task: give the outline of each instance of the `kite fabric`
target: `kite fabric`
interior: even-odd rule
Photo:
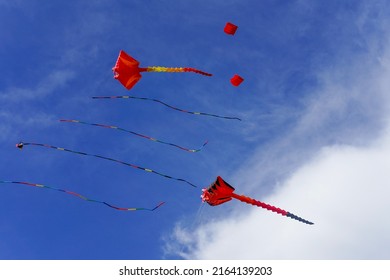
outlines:
[[[45,188],[55,190],[57,191],[66,193],[77,197],[86,201],[100,203],[105,205],[116,210],[125,211],[137,211],[142,210],[149,211],[153,211],[161,206],[166,202],[161,202],[156,206],[153,208],[137,208],[133,207],[129,208],[120,207],[110,204],[106,202],[87,198],[84,196],[74,192],[67,190],[49,186],[41,184],[29,183],[30,182],[12,181],[8,181],[0,180],[0,183],[18,184],[36,187],[41,188]]]
[[[191,149],[177,145],[177,144],[167,142],[159,140],[155,138],[148,136],[122,128],[116,126],[101,124],[94,123],[90,123],[78,120],[69,120],[63,119],[59,121],[62,122],[77,123],[84,124],[94,126],[96,126],[105,128],[114,129],[126,132],[155,142],[172,146],[188,152],[192,152],[193,153],[201,151],[204,146],[207,145],[208,141],[205,142],[200,148],[196,149]]]
[[[236,32],[238,28],[239,27],[234,24],[229,22],[227,22],[224,28],[224,32],[229,35],[234,35]]]
[[[254,199],[245,196],[234,193],[234,188],[226,182],[219,176],[218,176],[215,182],[208,188],[203,190],[201,197],[203,202],[207,202],[210,206],[216,206],[222,204],[231,200],[234,198],[243,202],[269,210],[307,224],[311,225],[315,224],[313,223],[293,214],[289,212],[276,207]]]
[[[91,98],[96,99],[133,99],[140,100],[151,101],[162,104],[163,105],[174,110],[185,113],[196,115],[201,115],[219,118],[234,120],[238,120],[241,121],[241,119],[237,117],[225,116],[218,115],[214,114],[199,112],[195,112],[182,109],[172,106],[164,102],[157,99],[143,97],[139,97],[127,95],[122,95],[124,96],[95,96]]]
[[[81,155],[94,157],[104,159],[110,161],[116,162],[130,167],[148,172],[153,173],[166,178],[169,179],[178,181],[186,183],[190,185],[195,188],[197,188],[197,186],[190,182],[184,179],[178,178],[173,177],[156,171],[151,169],[142,167],[129,163],[118,160],[103,156],[100,155],[90,154],[83,152],[76,151],[64,148],[54,146],[46,144],[36,143],[29,143],[21,142],[17,144],[16,143],[16,147],[22,150],[24,146],[30,145],[34,146],[38,146],[64,151]]]
[[[140,72],[192,72],[206,76],[211,76],[213,75],[194,68],[184,67],[170,67],[152,66],[143,68],[139,67],[139,62],[121,49],[115,65],[112,69],[114,73],[114,78],[118,80],[126,89],[130,90],[142,77]]]
[[[231,78],[231,80],[230,81],[232,85],[237,87],[238,86],[245,80],[240,76],[236,74]]]

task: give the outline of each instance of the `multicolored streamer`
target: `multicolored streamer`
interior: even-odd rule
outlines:
[[[197,115],[201,115],[214,117],[219,118],[234,120],[237,120],[241,121],[241,119],[237,117],[225,116],[207,113],[190,111],[175,107],[157,99],[141,97],[132,96],[128,95],[124,95],[122,96],[95,96],[91,98],[96,99],[131,99],[144,100],[156,102],[161,104],[167,107],[180,112]]]
[[[79,123],[88,125],[101,127],[105,128],[114,129],[126,132],[146,139],[163,144],[169,145],[180,149],[185,151],[194,153],[197,152],[201,151],[204,146],[209,142],[207,141],[198,149],[191,149],[177,145],[177,144],[167,142],[159,140],[155,138],[135,132],[121,128],[116,126],[101,124],[94,123],[90,123],[78,120],[69,120],[63,119],[59,121],[62,122]]]
[[[112,208],[116,210],[125,211],[138,211],[142,210],[149,211],[153,211],[161,206],[166,202],[162,202],[153,208],[137,208],[133,207],[129,208],[123,207],[119,207],[108,203],[104,201],[102,201],[91,199],[79,194],[72,191],[67,190],[49,186],[41,184],[30,183],[28,182],[14,181],[10,181],[0,180],[0,183],[18,184],[36,187],[41,188],[45,188],[54,190],[66,193],[77,197],[86,201],[100,203]]]
[[[148,66],[150,67],[140,68],[139,66],[139,72],[169,72],[173,73],[186,72],[192,72],[206,76],[212,76],[212,74],[193,68],[189,67],[173,67],[153,66]]]
[[[173,177],[156,171],[151,169],[142,167],[129,163],[118,160],[103,156],[100,155],[90,154],[84,152],[76,151],[64,148],[54,146],[46,144],[36,143],[29,143],[21,142],[17,144],[16,145],[17,148],[21,149],[25,146],[29,145],[38,146],[64,151],[81,155],[95,157],[111,161],[119,163],[133,168],[142,170],[148,172],[153,173],[166,178],[183,182],[188,184],[196,188],[197,186],[190,182],[184,179],[178,178]]]

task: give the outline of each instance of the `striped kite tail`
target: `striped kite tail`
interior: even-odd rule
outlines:
[[[168,179],[174,180],[186,183],[190,185],[195,188],[197,188],[197,186],[190,182],[184,179],[180,178],[173,177],[169,175],[158,172],[158,171],[143,167],[135,165],[136,164],[129,163],[119,160],[99,155],[86,153],[84,152],[72,150],[66,148],[58,147],[46,144],[36,143],[30,143],[20,142],[15,146],[21,150],[23,149],[23,147],[28,145],[39,146],[56,150],[58,150],[72,153],[87,156],[94,157],[114,162],[131,167],[132,168],[142,170],[146,172],[154,173],[155,174],[164,177]]]
[[[310,225],[312,225],[315,223],[306,220],[289,212],[288,211],[286,216],[299,221]]]
[[[190,68],[186,67],[188,68],[183,68],[184,70],[184,72],[192,72],[206,76],[212,76],[212,74],[205,72],[194,68]]]
[[[238,195],[234,193],[233,192],[232,197],[237,199],[243,202],[257,206],[282,215],[282,216],[286,216],[296,220],[310,225],[315,224],[313,223],[293,214],[287,211],[271,205],[265,203],[242,195]]]
[[[96,99],[135,99],[142,100],[151,101],[162,104],[163,105],[171,109],[181,112],[196,115],[201,115],[214,117],[219,118],[234,120],[238,120],[241,121],[241,119],[237,117],[229,116],[225,116],[208,113],[200,112],[196,112],[183,109],[175,107],[164,102],[160,100],[152,98],[140,97],[133,96],[127,95],[123,95],[125,96],[95,96],[91,98]]]
[[[35,187],[40,188],[44,188],[53,190],[68,194],[79,198],[85,201],[89,202],[93,202],[103,204],[107,206],[116,210],[123,211],[142,211],[140,210],[149,211],[153,211],[161,206],[166,202],[161,202],[153,208],[147,208],[141,207],[143,208],[131,207],[119,207],[104,201],[97,200],[88,198],[82,195],[72,191],[46,185],[27,182],[17,181],[10,181],[0,180],[0,183],[17,184]]]
[[[212,76],[212,74],[199,70],[194,68],[184,67],[171,67],[153,66],[149,66],[151,67],[143,68],[139,68],[143,70],[140,71],[155,72],[192,72],[206,76]]]

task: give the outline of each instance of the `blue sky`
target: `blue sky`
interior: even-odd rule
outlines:
[[[123,207],[152,207],[162,200],[167,204],[153,212],[122,212],[94,203],[90,203],[59,192],[9,184],[0,185],[0,259],[355,259],[377,259],[390,257],[380,244],[389,243],[390,226],[385,217],[390,209],[386,200],[390,146],[388,115],[389,38],[388,3],[384,1],[254,1],[128,1],[0,1],[0,102],[0,146],[2,157],[0,164],[0,180],[25,181],[66,189]],[[234,201],[214,208],[200,202],[201,189],[214,181],[218,174],[235,187],[237,192],[280,207],[314,222],[315,226],[307,226],[269,212]],[[146,73],[132,90],[128,91],[113,79],[111,70],[121,48],[138,60],[142,66],[173,66],[194,67],[214,74],[210,77],[186,73]],[[14,147],[18,141],[43,143],[118,159],[190,181],[198,188],[111,162],[30,145],[21,151]],[[181,145],[196,148],[208,139],[209,143],[201,152],[192,154],[117,131],[69,123],[60,123],[58,119],[74,119],[117,126]],[[155,103],[136,100],[94,100],[91,96],[128,94],[158,99],[184,109],[241,117],[244,121],[226,120],[180,113]],[[222,29],[228,20],[240,26],[235,36],[227,36]],[[246,79],[239,88],[233,87],[228,80],[236,73]]]

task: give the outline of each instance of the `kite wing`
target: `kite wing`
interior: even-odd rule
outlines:
[[[221,178],[219,175],[216,180],[208,189],[204,189],[202,190],[203,192],[201,196],[202,200],[206,202],[210,205],[212,206],[216,206],[222,204],[231,200],[232,199],[232,195],[235,189]]]
[[[243,202],[266,209],[279,214],[286,216],[304,223],[312,225],[313,223],[291,213],[287,211],[254,199],[241,195],[235,194],[234,191],[235,189],[229,184],[225,181],[219,176],[218,176],[215,182],[208,188],[203,190],[201,197],[203,201],[208,203],[209,205],[214,206],[222,204],[231,200],[234,198]]]
[[[135,59],[122,50],[121,50],[118,57],[115,65],[112,69],[114,73],[114,78],[118,80],[127,90],[131,89],[141,78],[140,70],[144,70],[139,68],[139,62]]]

